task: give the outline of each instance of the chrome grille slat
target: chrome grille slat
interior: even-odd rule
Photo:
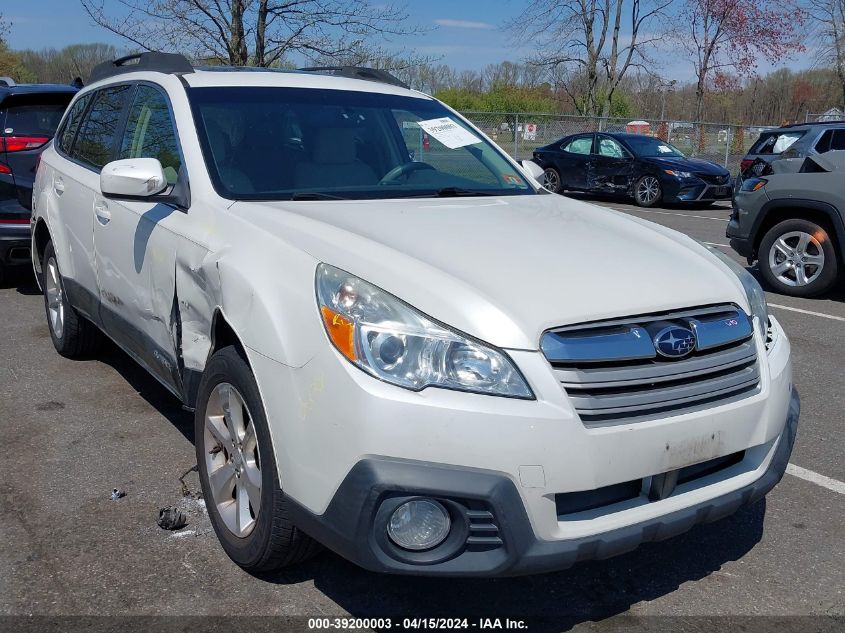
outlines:
[[[741,389],[760,381],[756,363],[736,371],[732,371],[728,374],[678,385],[673,385],[662,388],[651,388],[644,384],[639,385],[640,389],[625,389],[620,393],[620,389],[612,390],[587,388],[569,389],[567,391],[576,409],[602,412],[606,409],[627,409],[647,407],[659,408],[673,402],[687,402],[691,399],[708,397],[717,392]]]
[[[555,375],[565,387],[577,387],[586,383],[596,387],[604,387],[658,383],[706,374],[753,362],[757,357],[752,341],[746,341],[738,346],[683,361],[683,371],[678,371],[677,363],[653,362],[640,366],[630,366],[610,368],[600,367],[591,368],[587,367],[567,369],[555,369]]]
[[[557,328],[549,332],[557,338],[544,348],[557,378],[586,426],[597,426],[647,420],[692,411],[705,406],[736,401],[748,397],[759,390],[760,377],[756,346],[747,316],[734,305],[721,305],[687,310],[680,310]],[[653,323],[664,322],[687,325],[694,329],[695,323],[704,323],[709,329],[706,348],[679,359],[663,358],[656,354],[651,358],[616,358],[606,344],[608,332],[645,328],[653,332]],[[583,352],[589,350],[592,336],[602,344],[594,346],[598,357],[591,358]],[[731,323],[718,323],[721,318],[731,319]],[[719,325],[734,331],[719,331]],[[571,346],[574,339],[578,347]],[[738,322],[732,316],[739,316]]]

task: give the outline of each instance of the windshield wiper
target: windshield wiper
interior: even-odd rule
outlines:
[[[473,196],[490,196],[495,194],[484,191],[472,190],[459,187],[445,187],[436,191],[437,197],[450,197]]]
[[[318,200],[346,200],[349,198],[321,192],[299,192],[292,195],[290,199],[293,201]]]

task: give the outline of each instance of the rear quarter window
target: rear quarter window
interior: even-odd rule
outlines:
[[[763,133],[748,153],[752,154],[759,154],[778,155],[782,153],[807,134],[806,130],[801,131],[789,131],[771,132]]]
[[[79,128],[83,113],[91,99],[91,93],[84,95],[74,103],[61,129],[58,134],[56,144],[59,149],[66,154],[70,154],[73,142]]]

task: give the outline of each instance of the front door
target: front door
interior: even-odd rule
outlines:
[[[146,201],[120,201],[106,198],[98,191],[95,197],[94,236],[97,274],[101,298],[101,317],[105,330],[162,382],[178,394],[182,393],[180,368],[174,331],[175,271],[178,235],[182,233],[188,220],[187,214],[168,205]],[[122,136],[117,146],[116,159],[155,158],[160,161],[170,186],[176,183],[182,160],[176,133],[166,96],[159,88],[148,84],[139,84],[135,90]]]
[[[597,138],[594,155],[592,155],[588,172],[589,189],[602,192],[615,193],[624,193],[628,188],[628,182],[633,169],[633,157],[629,151],[622,146],[620,142],[609,136],[599,134]]]

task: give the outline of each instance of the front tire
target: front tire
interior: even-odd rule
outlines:
[[[235,347],[229,346],[215,353],[208,362],[200,384],[195,416],[195,444],[199,476],[211,523],[227,555],[239,566],[252,573],[266,572],[303,561],[319,551],[319,545],[296,527],[290,519],[289,504],[281,488],[265,413],[254,376],[247,362]]]
[[[98,350],[102,341],[102,333],[91,323],[76,312],[67,299],[64,281],[59,270],[56,256],[52,241],[46,246],[42,262],[42,287],[44,292],[45,308],[51,338],[57,352],[68,358],[77,358],[91,355]]]
[[[633,195],[636,205],[647,208],[655,206],[661,202],[663,195],[662,188],[659,179],[655,176],[648,174],[638,179],[634,186]]]
[[[759,247],[758,258],[761,275],[773,290],[782,294],[799,297],[811,297],[824,293],[836,283],[838,276],[838,264],[836,250],[826,229],[815,222],[803,219],[788,219],[774,226],[764,236]]]

